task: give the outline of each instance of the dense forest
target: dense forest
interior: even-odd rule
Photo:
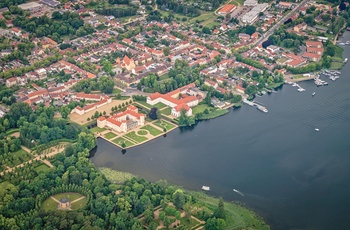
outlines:
[[[117,18],[131,16],[136,15],[137,11],[137,8],[132,7],[128,7],[124,6],[126,7],[116,7],[100,8],[95,10],[95,12],[99,14],[108,16],[112,15]]]
[[[93,33],[95,30],[89,25],[84,25],[84,21],[80,18],[78,14],[67,11],[62,14],[56,10],[52,15],[52,18],[48,18],[46,15],[39,17],[35,17],[29,18],[25,16],[17,16],[13,21],[14,26],[19,27],[33,34],[37,37],[49,36],[54,40],[58,42],[63,41],[62,36],[76,36],[78,37]]]
[[[200,12],[196,7],[192,6],[184,5],[184,4],[174,0],[157,0],[156,2],[160,8],[166,8],[174,12],[174,13],[181,14],[192,17],[196,17],[200,15]]]
[[[114,84],[114,83],[113,79],[106,77],[100,77],[98,81],[95,79],[87,79],[79,81],[76,85],[73,86],[73,89],[78,92],[90,93],[91,91],[98,90],[102,92],[107,94],[111,94],[113,90]]]

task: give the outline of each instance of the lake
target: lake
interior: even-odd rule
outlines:
[[[334,82],[325,78],[329,82],[328,86],[317,87],[312,81],[299,83],[306,92],[298,92],[296,87],[286,85],[275,93],[254,99],[268,107],[269,113],[262,113],[254,107],[244,105],[241,109],[232,110],[226,115],[209,121],[201,122],[191,129],[176,129],[165,137],[154,140],[143,145],[129,149],[123,154],[119,148],[99,138],[97,150],[91,160],[97,167],[109,167],[116,170],[130,172],[152,181],[164,179],[170,183],[180,185],[186,189],[199,190],[204,185],[212,187],[209,194],[231,201],[240,201],[263,217],[274,229],[350,229],[349,215],[350,211],[350,91],[350,63],[343,68],[340,79]],[[350,57],[350,47],[345,47],[344,57]],[[346,32],[344,40],[350,40],[350,34]],[[232,191],[238,189],[244,196]],[[313,98],[311,93],[317,92]],[[316,133],[315,128],[321,130]]]

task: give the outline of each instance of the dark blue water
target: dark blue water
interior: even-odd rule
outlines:
[[[298,92],[296,88],[286,84],[278,92],[255,99],[267,107],[269,111],[266,115],[253,107],[245,106],[217,119],[199,123],[194,129],[188,130],[176,129],[164,138],[159,138],[141,146],[129,149],[123,155],[120,149],[102,140],[98,140],[97,152],[91,160],[97,167],[108,167],[121,171],[130,172],[152,181],[163,179],[188,189],[199,190],[203,184],[212,187],[211,195],[223,197],[227,200],[237,200],[256,211],[275,229],[350,229],[350,81],[350,62],[343,69],[340,79],[334,82],[328,80],[329,86],[316,87],[313,82],[299,83],[307,92]],[[350,48],[347,47],[344,56],[350,58]],[[244,197],[232,191],[233,187],[242,192]],[[345,40],[350,40],[350,35],[346,34]],[[315,128],[319,128],[320,132],[315,132]],[[314,90],[317,94],[312,97]]]

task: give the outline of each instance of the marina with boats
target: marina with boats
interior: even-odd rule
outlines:
[[[253,107],[254,106],[256,106],[257,109],[265,113],[269,112],[267,111],[269,110],[260,103],[256,101],[250,101],[245,99],[244,98],[243,103]]]

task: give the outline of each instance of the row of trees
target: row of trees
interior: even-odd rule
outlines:
[[[109,7],[107,8],[100,8],[95,10],[96,13],[109,16],[112,15],[117,18],[125,17],[130,16],[136,15],[137,13],[137,8],[131,7]]]
[[[108,77],[102,77],[98,79],[100,80],[94,79],[87,79],[79,81],[76,85],[73,86],[73,89],[78,92],[90,93],[92,91],[98,90],[102,92],[107,94],[111,94],[113,92],[114,84],[114,80]]]

